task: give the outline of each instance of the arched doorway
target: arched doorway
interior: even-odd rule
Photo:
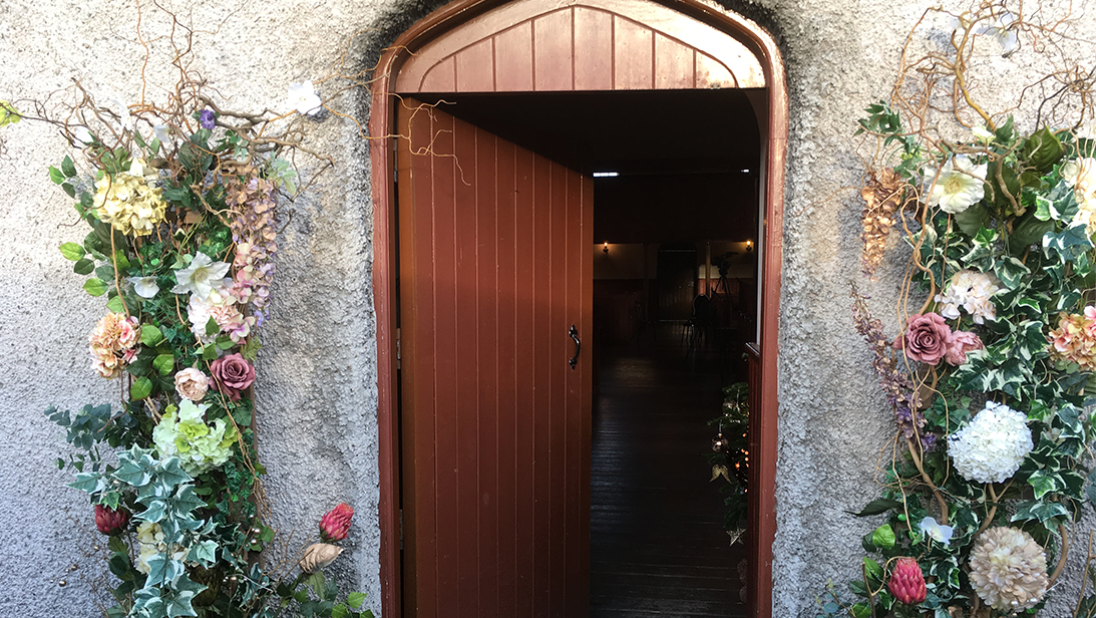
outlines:
[[[653,2],[642,0],[566,0],[549,4],[536,0],[505,3],[494,0],[459,0],[436,11],[403,34],[379,64],[370,121],[371,135],[397,134],[395,95],[427,92],[565,91],[731,87],[765,88],[751,98],[762,120],[762,204],[760,314],[755,360],[752,366],[751,469],[751,566],[750,598],[754,617],[771,615],[772,542],[775,534],[776,380],[784,162],[787,106],[782,65],[774,42],[756,25],[693,0]],[[378,331],[381,563],[384,612],[401,616],[400,554],[403,522],[400,509],[399,406],[396,267],[398,262],[394,180],[395,158],[392,140],[374,140],[371,144],[374,209],[374,284]]]

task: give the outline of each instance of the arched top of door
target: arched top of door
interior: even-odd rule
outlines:
[[[600,90],[746,88],[765,88],[767,68],[754,50],[763,51],[745,32],[718,28],[709,21],[649,0],[518,0],[485,8],[486,3],[457,2],[466,12],[448,6],[438,11],[436,24],[424,24],[420,32],[407,32],[411,39],[403,43],[407,52],[395,76],[393,92],[404,93],[595,91]]]

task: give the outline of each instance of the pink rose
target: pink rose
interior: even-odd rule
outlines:
[[[895,349],[904,350],[907,357],[912,360],[921,362],[931,365],[936,365],[944,358],[948,351],[948,343],[951,337],[951,331],[943,317],[935,312],[910,317],[905,335],[896,339],[893,345]]]
[[[214,360],[209,368],[215,382],[216,390],[227,396],[234,402],[240,400],[240,392],[249,387],[255,381],[255,371],[253,366],[237,353]]]
[[[963,331],[954,331],[949,338],[947,345],[947,349],[945,359],[948,364],[955,366],[960,366],[966,362],[966,353],[974,351],[984,349],[984,344],[977,335],[971,332]]]

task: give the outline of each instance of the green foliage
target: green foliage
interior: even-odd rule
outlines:
[[[745,521],[747,507],[745,479],[747,470],[749,413],[748,406],[748,384],[743,382],[724,387],[723,414],[708,421],[708,425],[718,427],[719,435],[726,440],[726,445],[721,451],[704,454],[713,471],[712,482],[717,482],[721,477],[720,491],[723,496],[726,509],[724,516],[724,527],[728,530],[739,529]]]
[[[22,117],[13,105],[6,101],[0,99],[0,127],[6,126],[6,125],[18,123]]]

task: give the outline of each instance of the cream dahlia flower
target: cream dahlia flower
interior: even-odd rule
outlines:
[[[1026,415],[1003,404],[988,402],[983,410],[970,422],[948,438],[948,451],[957,472],[966,480],[980,483],[1003,482],[1012,477],[1019,468],[1024,459],[1033,448],[1032,434],[1026,423]]]
[[[963,212],[972,205],[982,200],[984,195],[987,164],[974,165],[966,155],[955,155],[940,170],[938,175],[936,169],[926,169],[925,176],[929,194],[926,201],[929,206],[939,205],[942,210],[950,214],[957,214]]]
[[[1046,593],[1048,585],[1046,554],[1028,533],[1012,527],[993,527],[981,534],[975,541],[970,560],[970,581],[978,596],[989,606],[999,610],[1020,611],[1036,605]]]

